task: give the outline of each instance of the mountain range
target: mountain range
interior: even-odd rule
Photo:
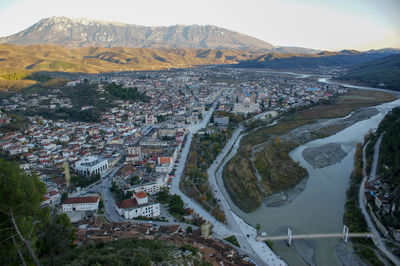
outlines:
[[[251,49],[255,50],[276,48],[269,43],[253,37],[230,30],[210,25],[175,25],[166,27],[162,26],[153,27],[86,19],[85,18],[75,19],[64,17],[52,17],[43,19],[30,27],[16,34],[6,37],[0,38],[0,43],[16,44],[21,45],[44,44],[57,44],[68,47],[119,47],[142,48],[193,48],[216,49]]]
[[[400,49],[381,49],[379,50],[372,50],[364,52],[353,50],[344,50],[336,52],[323,51],[316,54],[293,54],[289,53],[285,54],[279,53],[266,53],[252,59],[242,61],[234,67],[245,68],[258,68],[281,69],[316,69],[322,67],[344,67],[349,68],[391,55],[400,53]]]
[[[340,80],[358,84],[370,86],[372,87],[388,89],[400,91],[400,54],[393,54],[388,56],[374,60],[353,68],[349,70],[346,74],[337,78]]]
[[[266,42],[253,37],[211,25],[202,26],[196,25],[178,25],[166,27],[150,27],[83,19],[71,19],[64,17],[53,17],[42,20],[23,31],[7,37],[0,38],[0,83],[7,83],[7,87],[14,81],[21,83],[23,78],[32,73],[41,71],[94,73],[120,71],[151,70],[191,67],[199,65],[226,64],[243,68],[302,69],[313,69],[321,67],[344,67],[349,68],[394,54],[398,54],[400,50],[391,48],[361,52],[353,50],[344,50],[337,52],[321,51],[298,47],[276,47]]]

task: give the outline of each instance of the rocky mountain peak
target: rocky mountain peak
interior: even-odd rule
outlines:
[[[0,38],[0,43],[7,43],[23,45],[38,44],[57,44],[69,47],[83,47],[87,46],[106,47],[134,47],[141,48],[145,47],[156,48],[175,48],[180,47],[184,48],[231,49],[270,49],[275,48],[271,44],[256,38],[230,30],[211,25],[183,25],[179,24],[166,27],[162,26],[143,26],[114,22],[108,22],[83,18],[53,17],[49,17],[41,20],[27,29],[8,37]]]

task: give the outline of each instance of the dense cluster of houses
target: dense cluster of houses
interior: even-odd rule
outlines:
[[[120,168],[113,179],[123,191],[133,195],[129,201],[120,203],[119,213],[125,217],[135,217],[131,210],[141,201],[134,196],[140,193],[155,194],[168,185],[174,175],[174,167],[177,161],[187,133],[184,126],[200,121],[208,106],[218,98],[219,104],[218,110],[239,113],[259,113],[262,108],[283,111],[295,106],[303,105],[329,98],[341,90],[333,86],[280,75],[268,75],[256,72],[247,81],[237,82],[217,82],[218,78],[225,80],[238,80],[242,73],[234,69],[218,69],[205,67],[175,71],[121,73],[103,74],[96,76],[90,76],[87,82],[97,85],[96,90],[106,102],[105,82],[115,82],[127,87],[135,87],[149,98],[149,102],[118,100],[114,100],[113,106],[101,113],[99,122],[94,123],[47,119],[39,115],[27,116],[27,126],[18,131],[10,131],[0,134],[0,149],[7,152],[19,160],[21,169],[30,172],[35,172],[48,187],[48,192],[56,191],[60,196],[68,184],[64,177],[64,171],[71,169],[72,173],[84,176],[107,175],[117,164]],[[38,107],[48,110],[60,108],[76,108],[74,101],[64,95],[60,89],[54,88],[51,94],[43,95],[36,93],[17,93],[1,100],[0,126],[14,123],[16,118],[9,114],[25,112]],[[228,117],[215,117],[215,123],[226,127],[229,123]],[[140,214],[146,216],[150,214],[156,216],[158,212],[155,207]],[[68,86],[77,86],[84,78],[68,82]],[[44,204],[55,202],[48,195],[44,200]],[[94,106],[80,106],[80,110],[89,110]],[[73,206],[69,209],[79,210]]]
[[[225,85],[225,90],[222,91],[222,97],[219,99],[221,111],[231,111],[235,113],[255,113],[260,112],[261,108],[284,112],[293,107],[297,107],[317,103],[322,100],[327,100],[338,93],[344,93],[345,89],[339,88],[337,85],[325,84],[304,79],[294,78],[288,78],[277,73],[276,75],[263,75],[253,81],[247,81],[240,83],[231,84],[230,86]]]

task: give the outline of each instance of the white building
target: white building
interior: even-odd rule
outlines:
[[[155,167],[155,172],[158,173],[167,173],[171,172],[173,168],[173,164],[157,164]]]
[[[100,158],[96,156],[89,156],[75,163],[75,169],[80,173],[86,175],[101,174],[109,168],[108,160],[104,158]]]
[[[128,155],[136,155],[141,156],[141,147],[139,146],[129,146],[128,145],[127,150]]]
[[[142,192],[144,192],[150,194],[155,194],[161,191],[161,188],[165,187],[165,182],[164,182],[160,179],[156,181],[158,182],[152,182],[136,185],[135,185],[125,191],[131,191],[135,193]]]
[[[83,197],[67,198],[62,204],[63,211],[88,211],[97,210],[99,205],[99,197],[91,196],[93,197]]]
[[[168,142],[164,140],[157,139],[151,138],[142,138],[139,143],[140,146],[168,146]]]
[[[260,108],[258,103],[252,103],[249,97],[245,97],[243,101],[243,103],[235,103],[234,106],[233,112],[236,113],[249,113],[260,112]]]
[[[133,198],[121,201],[116,204],[116,209],[119,214],[120,215],[125,217],[125,219],[130,219],[135,218],[140,216],[145,217],[155,217],[160,215],[160,207],[159,203],[149,203],[146,193],[142,192],[137,192],[139,193],[135,193]]]

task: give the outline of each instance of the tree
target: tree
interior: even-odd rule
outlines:
[[[163,188],[157,195],[157,201],[159,201],[161,203],[168,203],[168,202],[170,198],[170,196],[168,190],[165,188]]]
[[[68,193],[67,192],[63,192],[61,196],[61,203],[65,201],[68,197]]]
[[[26,256],[28,255],[35,265],[39,265],[39,261],[34,251],[34,246],[36,242],[35,236],[37,232],[37,223],[42,217],[40,206],[45,191],[45,187],[36,176],[20,172],[18,165],[12,162],[6,162],[0,158],[0,219],[2,222],[0,226],[0,240],[2,244],[2,248],[0,248],[0,264],[11,264],[16,257],[20,259],[22,264],[25,264]],[[26,250],[28,254],[24,254]]]
[[[258,233],[259,232],[261,228],[261,226],[258,222],[256,225],[256,229]]]
[[[140,183],[140,177],[136,175],[135,175],[129,179],[130,183],[130,185],[135,185]]]
[[[51,244],[55,249],[62,243],[56,239],[61,239],[69,243],[73,242],[73,233],[69,229],[65,231],[64,230],[71,227],[68,217],[56,215],[52,221],[50,213],[48,208],[41,209],[40,207],[45,191],[45,186],[36,176],[21,172],[17,164],[13,162],[7,162],[0,159],[0,256],[0,264],[4,265],[13,264],[19,264],[15,261],[19,260],[21,265],[31,264],[40,265],[37,254],[41,255],[44,249],[41,249],[43,241],[41,239],[44,234],[49,234],[48,238],[55,239]],[[59,228],[59,230],[52,230],[53,227]],[[65,250],[63,248],[58,250]]]
[[[184,214],[185,212],[184,205],[183,201],[179,195],[173,194],[175,195],[172,195],[169,202],[169,206],[170,210],[179,214]]]
[[[272,240],[267,240],[266,243],[270,249],[273,249],[274,243],[273,244]]]
[[[73,247],[73,242],[75,238],[75,230],[72,226],[67,215],[65,213],[57,214],[53,211],[49,211],[47,217],[47,221],[43,223],[42,227],[40,231],[38,242],[41,257],[50,257],[51,264],[54,265],[54,256],[57,255],[70,248]]]

